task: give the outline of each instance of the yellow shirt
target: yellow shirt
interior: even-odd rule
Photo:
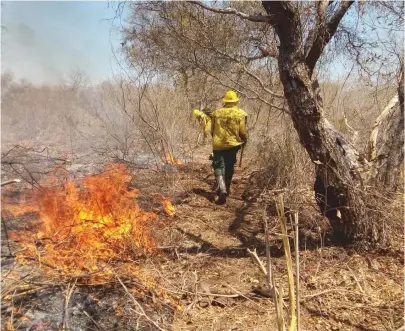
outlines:
[[[208,134],[211,130],[211,118],[207,115],[203,113],[202,112],[199,118],[200,122],[200,123],[204,132],[204,135],[207,136],[208,136]]]
[[[247,137],[246,126],[246,120],[247,114],[241,109],[236,106],[230,107],[225,106],[214,111],[212,117],[211,133],[213,138],[213,150],[223,150],[238,146],[246,142]]]

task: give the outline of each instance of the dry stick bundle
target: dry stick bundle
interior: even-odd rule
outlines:
[[[284,248],[287,267],[287,271],[289,287],[290,316],[290,320],[288,330],[293,331],[296,329],[296,324],[297,322],[296,317],[295,304],[294,281],[292,260],[289,242],[287,232],[286,226],[287,222],[284,211],[284,207],[283,194],[279,194],[276,203],[278,217],[282,233],[283,244]]]
[[[300,275],[299,254],[299,244],[298,223],[298,212],[294,210],[293,214],[294,224],[295,235],[295,239],[294,243],[295,245],[296,271],[296,296],[297,304],[296,308],[297,322],[297,331],[300,331],[300,281],[299,277]]]
[[[285,254],[289,287],[290,319],[288,331],[300,330],[300,318],[299,303],[296,307],[296,302],[294,288],[294,281],[291,252],[287,232],[287,222],[284,211],[284,205],[283,196],[281,192],[276,200],[277,213],[281,229]],[[285,325],[283,313],[283,307],[285,304],[283,300],[282,289],[281,284],[278,291],[276,286],[275,279],[272,273],[271,264],[270,247],[266,209],[264,209],[263,216],[265,231],[266,261],[267,263],[266,268],[257,255],[256,250],[247,249],[247,251],[251,256],[260,269],[266,277],[266,284],[271,290],[275,305],[276,311],[278,331],[285,331]],[[296,285],[297,297],[299,301],[299,257],[298,234],[298,213],[294,211],[295,241],[296,265]]]
[[[271,260],[270,249],[268,227],[267,217],[266,212],[266,208],[264,208],[263,213],[263,218],[265,229],[265,237],[266,257],[266,263],[267,261],[266,268],[266,281],[268,288],[272,290],[274,293],[274,289],[271,284],[272,280],[272,271]]]
[[[271,258],[270,251],[269,236],[268,229],[268,225],[266,211],[266,207],[263,212],[263,220],[265,228],[265,236],[266,258],[266,273],[265,271],[266,279],[266,283],[269,289],[271,290],[275,305],[277,321],[278,331],[284,331],[284,324],[285,326],[283,315],[283,299],[281,291],[281,285],[278,293],[276,287],[275,280],[272,274]],[[279,294],[279,298],[277,299],[277,294]]]
[[[69,324],[69,303],[77,282],[77,278],[76,278],[73,283],[74,284],[68,283],[68,284],[64,298],[64,306],[62,314],[62,330],[68,330],[70,329]]]

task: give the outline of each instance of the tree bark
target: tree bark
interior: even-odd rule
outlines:
[[[368,153],[369,154],[368,159],[371,161],[375,161],[377,158],[377,143],[378,133],[381,125],[384,119],[390,115],[395,107],[399,100],[398,98],[398,94],[396,94],[389,102],[388,104],[374,122],[373,129],[370,135],[368,147],[369,150]]]
[[[400,175],[401,167],[403,167],[404,153],[404,81],[402,70],[399,76],[397,95],[396,99],[399,103],[388,116],[388,122],[379,148],[376,154],[375,163],[376,174],[375,178],[377,183],[381,185],[389,192],[394,192],[397,190],[401,180]]]
[[[333,35],[341,19],[349,8],[352,2],[343,2],[329,22],[323,22],[319,30],[321,35],[315,36],[316,41],[306,60],[303,48],[300,17],[296,3],[288,1],[263,1],[262,5],[271,18],[270,20],[280,40],[278,62],[280,78],[284,88],[284,93],[288,103],[293,123],[298,134],[300,141],[307,151],[311,159],[316,165],[316,178],[314,187],[318,204],[322,212],[330,221],[333,228],[335,237],[344,244],[354,243],[366,248],[370,245],[376,245],[382,242],[381,231],[376,224],[367,218],[361,179],[358,172],[359,164],[357,158],[358,154],[356,150],[344,141],[343,137],[324,117],[321,97],[318,91],[313,89],[313,84],[317,82],[311,79],[313,69],[324,48]],[[327,39],[323,37],[327,31]]]

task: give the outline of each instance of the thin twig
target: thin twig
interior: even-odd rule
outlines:
[[[143,308],[138,302],[135,298],[129,291],[118,275],[115,275],[117,279],[120,283],[126,292],[135,304],[138,307],[139,311],[134,310],[135,312],[141,316],[142,316],[154,325],[154,326],[159,329],[157,330],[166,331],[163,329],[154,321],[147,315],[146,314]]]
[[[68,283],[64,299],[64,308],[62,318],[62,326],[63,330],[69,330],[68,319],[69,321],[69,303],[75,287],[77,280],[76,278],[75,281],[72,283],[74,284]]]
[[[233,8],[222,8],[210,6],[206,5],[204,2],[200,1],[187,1],[190,3],[195,4],[203,8],[216,13],[225,14],[229,14],[237,16],[241,18],[242,19],[244,19],[255,22],[268,22],[270,17],[266,15],[262,15],[261,13],[253,15],[245,14],[247,13],[240,12]]]
[[[257,254],[256,249],[250,250],[248,247],[247,250],[248,254],[252,257],[254,262],[258,265],[263,274],[267,277],[267,272],[265,267],[260,259]]]
[[[211,293],[195,292],[196,291],[193,292],[180,289],[176,290],[166,289],[165,290],[171,293],[180,294],[186,294],[202,296],[220,297],[229,298],[236,298],[241,297],[248,298],[246,295],[251,293],[240,294],[242,293],[229,294],[213,293]]]
[[[1,183],[1,186],[3,186],[14,183],[20,183],[21,181],[21,179],[11,179],[13,180],[9,180]]]
[[[360,290],[364,295],[365,293],[356,276],[350,267],[347,264],[347,267],[355,281]]]
[[[89,314],[84,310],[83,309],[83,313],[93,322],[96,327],[104,331],[106,330],[92,318],[90,314]]]
[[[357,292],[350,291],[344,288],[331,288],[333,289],[329,289],[315,293],[302,296],[301,299],[306,299],[313,298],[320,295],[332,292],[349,292],[353,294],[363,295],[361,293]],[[301,302],[304,302],[304,300],[301,300]]]
[[[247,296],[247,295],[240,292],[233,288],[231,285],[227,284],[226,286],[232,290],[238,293],[237,295],[246,299],[247,300],[248,300],[257,306],[258,308],[264,310],[262,311],[267,311],[259,305],[253,300]]]
[[[1,216],[1,220],[4,228],[4,230],[7,246],[9,253],[10,256],[14,257],[14,256],[11,250],[8,234],[8,230],[6,224],[6,223],[3,216]]]

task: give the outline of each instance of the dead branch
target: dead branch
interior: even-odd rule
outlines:
[[[69,303],[72,295],[74,291],[76,285],[77,279],[74,279],[76,280],[72,283],[69,283],[67,287],[66,292],[64,298],[64,308],[62,314],[62,326],[63,330],[69,330],[69,323],[68,325],[69,317]]]
[[[325,47],[333,36],[334,35],[341,20],[350,7],[355,1],[341,1],[339,8],[335,12],[328,22],[319,22],[321,25],[318,30],[318,32],[306,59],[309,70],[311,74],[317,62]]]
[[[185,290],[179,289],[177,289],[177,291],[166,289],[169,292],[179,294],[186,294],[202,296],[222,297],[227,298],[234,298],[243,297],[247,298],[246,295],[249,294],[251,292],[243,294],[242,293],[228,294],[215,293],[211,292],[210,293],[195,291],[193,292]]]
[[[290,313],[289,330],[291,331],[295,330],[296,326],[296,308],[295,303],[294,280],[292,268],[292,260],[290,247],[288,238],[286,225],[287,223],[284,210],[284,203],[283,196],[281,193],[278,197],[278,201],[276,201],[276,205],[278,217],[283,236],[283,244],[284,248],[287,267],[288,280],[289,288]]]
[[[16,183],[20,183],[21,181],[21,179],[11,179],[13,180],[9,180],[1,183],[1,186],[10,185],[8,184]]]
[[[8,231],[5,220],[4,219],[3,214],[1,217],[1,220],[4,230],[6,242],[9,253],[10,256],[14,256],[11,250],[10,242],[9,240]]]
[[[270,253],[269,232],[266,212],[266,208],[264,208],[263,213],[263,219],[265,227],[265,237],[266,257],[266,263],[267,261],[266,268],[266,283],[268,287],[268,288],[271,292],[275,290],[272,286],[272,279],[273,277],[272,272],[271,257]]]
[[[134,310],[134,312],[135,312],[142,317],[143,317],[153,324],[158,330],[165,331],[164,329],[163,329],[154,321],[146,314],[143,308],[138,302],[135,298],[129,291],[118,275],[115,275],[117,279],[124,289],[125,291],[135,304],[138,307],[139,311]]]
[[[244,19],[255,22],[268,22],[269,20],[269,16],[267,15],[258,14],[254,15],[249,15],[239,11],[233,8],[218,8],[210,6],[205,5],[202,1],[186,1],[192,4],[195,4],[203,8],[212,12],[223,14],[229,14],[237,16],[243,19]]]
[[[399,99],[397,93],[396,95],[392,97],[392,98],[384,109],[374,122],[373,129],[370,135],[369,142],[369,160],[372,161],[376,159],[377,155],[377,151],[376,146],[379,127],[385,117],[386,118],[392,111],[392,110],[397,103]]]
[[[355,145],[356,142],[358,137],[358,131],[353,128],[348,122],[348,120],[345,113],[343,113],[344,122],[349,131],[350,135],[351,133],[351,137],[350,141],[352,145]]]
[[[304,302],[306,301],[302,299],[308,299],[316,297],[327,293],[336,292],[347,292],[364,296],[364,293],[354,292],[351,289],[350,291],[344,288],[331,288],[333,289],[329,289],[325,290],[315,293],[302,296],[302,298],[300,301],[300,302]]]
[[[295,248],[295,252],[296,274],[296,294],[297,306],[296,304],[297,331],[300,331],[300,275],[299,254],[299,247],[298,216],[298,212],[294,210],[293,217],[294,221],[295,237],[295,242],[294,240]]]
[[[251,251],[248,247],[247,250],[248,254],[252,257],[253,261],[257,264],[264,275],[265,276],[267,276],[267,272],[265,267],[263,263],[260,259],[257,254],[256,249],[252,250]]]

